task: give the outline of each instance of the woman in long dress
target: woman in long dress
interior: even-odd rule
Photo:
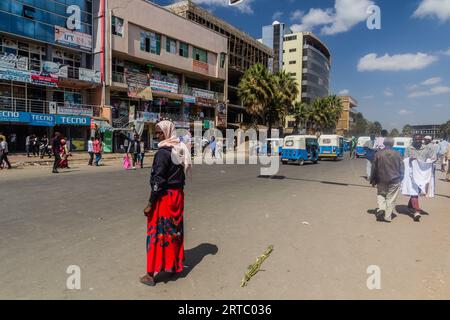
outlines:
[[[159,142],[158,149],[153,162],[150,182],[151,188],[151,195],[144,213],[147,218],[147,239],[146,243],[147,255],[147,274],[140,278],[141,283],[151,286],[156,285],[155,276],[161,272],[168,272],[173,274],[182,272],[184,260],[184,236],[183,232],[184,194],[185,176],[191,169],[191,160],[190,153],[185,144],[180,142],[177,136],[174,124],[169,121],[161,121],[156,126],[155,134]]]

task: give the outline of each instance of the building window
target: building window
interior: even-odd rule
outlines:
[[[25,5],[23,5],[23,9],[22,13],[23,17],[31,19],[34,19],[35,13],[36,13],[35,8]]]
[[[295,35],[293,36],[286,36],[284,39],[284,41],[290,41],[297,40],[297,36]]]
[[[122,37],[123,35],[123,30],[124,20],[118,17],[112,16],[112,34],[115,35]]]
[[[292,65],[296,64],[296,61],[289,61],[289,64]]]
[[[189,48],[188,44],[183,42],[180,42],[179,53],[180,56],[187,58],[189,57],[189,52],[188,48]]]
[[[226,57],[225,53],[220,53],[220,68],[224,68],[225,67],[225,63]]]
[[[173,54],[176,54],[177,50],[177,41],[171,38],[167,37],[166,38],[166,51]]]
[[[289,52],[295,52],[298,50],[295,48],[291,49],[289,49]]]
[[[141,50],[144,51],[155,54],[160,55],[161,47],[161,35],[156,33],[142,31],[141,34]]]
[[[296,77],[297,75],[297,73],[293,73],[292,72],[288,73],[293,77]]]
[[[208,62],[207,57],[207,51],[194,47],[193,50],[193,58],[198,61],[206,63]]]

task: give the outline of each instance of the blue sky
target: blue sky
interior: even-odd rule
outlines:
[[[194,0],[216,15],[256,38],[261,38],[261,26],[271,24],[275,19],[288,24],[297,31],[312,31],[322,39],[330,49],[332,54],[332,64],[331,87],[333,93],[348,93],[359,101],[359,109],[370,121],[379,121],[387,129],[396,128],[400,129],[406,124],[439,124],[450,120],[450,0],[258,0],[246,0],[240,5],[230,7],[227,0]],[[374,3],[381,9],[381,30],[369,30],[366,24],[367,16],[366,9]],[[171,0],[157,0],[156,3],[163,5],[177,1]]]

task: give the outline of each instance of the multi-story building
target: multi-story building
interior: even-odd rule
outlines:
[[[441,129],[441,125],[413,125],[412,128],[411,133],[412,135],[419,134],[423,136],[430,136],[434,139],[441,137],[442,134]]]
[[[107,47],[109,47],[106,72],[107,102],[112,108],[112,120],[114,127],[119,129],[136,120],[144,125],[138,130],[149,148],[157,141],[153,138],[155,123],[163,117],[173,120],[178,128],[193,129],[193,121],[202,120],[205,130],[213,126],[226,129],[227,124],[226,113],[224,109],[227,92],[227,38],[218,32],[210,30],[181,16],[165,8],[144,0],[108,0],[107,15],[109,20]],[[120,134],[115,134],[115,148],[118,150],[123,140]]]
[[[340,119],[338,121],[336,128],[336,134],[344,136],[348,135],[350,129],[352,124],[354,123],[354,115],[353,117],[354,112],[353,109],[357,107],[358,107],[358,103],[355,99],[350,96],[340,96],[340,98],[342,102],[343,108]]]
[[[296,80],[300,94],[296,100],[300,102],[311,103],[317,98],[324,97],[329,95],[329,89],[331,62],[331,55],[329,50],[321,40],[311,32],[299,32],[290,34],[284,36],[283,52],[283,69],[291,74]],[[294,123],[291,117],[287,117],[286,124]]]
[[[228,39],[228,73],[227,98],[227,113],[229,126],[238,127],[242,126],[242,123],[250,123],[251,119],[246,113],[244,108],[238,96],[238,84],[245,71],[254,64],[260,63],[267,67],[272,63],[273,55],[272,49],[259,42],[247,34],[241,31],[224,21],[216,17],[206,10],[196,5],[191,0],[177,2],[171,5],[167,6],[168,9],[185,18],[223,35]]]
[[[25,149],[25,137],[30,134],[51,136],[54,131],[59,131],[70,140],[72,149],[84,150],[89,137],[92,119],[102,116],[101,84],[102,76],[100,69],[100,56],[94,53],[101,51],[96,47],[97,37],[95,24],[99,22],[99,12],[102,0],[69,1],[59,0],[1,0],[0,5],[0,131],[7,135],[16,134],[18,151]]]
[[[286,24],[274,21],[272,25],[264,26],[262,30],[262,37],[261,42],[268,47],[273,49],[273,64],[271,67],[272,71],[275,73],[283,69],[283,56],[284,36],[293,32],[290,29]]]

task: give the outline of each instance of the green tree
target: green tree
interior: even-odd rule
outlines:
[[[362,136],[367,135],[368,131],[368,122],[364,117],[362,113],[359,112],[354,115],[354,121],[350,129],[350,134],[354,136]]]
[[[412,133],[412,126],[408,124],[404,126],[402,130],[402,135],[406,137],[410,137]]]
[[[247,113],[252,116],[255,127],[259,117],[263,122],[268,108],[272,102],[274,94],[274,89],[272,76],[268,70],[261,64],[256,64],[247,69],[238,86],[238,95],[246,109]]]
[[[299,93],[298,85],[295,79],[291,74],[283,70],[273,75],[272,76],[272,83],[274,95],[272,101],[271,105],[269,107],[269,117],[267,120],[269,127],[269,132],[273,123],[277,122],[284,123],[285,118],[291,110],[295,100],[296,100]]]
[[[448,139],[450,136],[450,120],[440,126],[440,137],[444,139]]]
[[[398,137],[400,135],[399,131],[395,128],[391,130],[389,134],[390,137]]]

